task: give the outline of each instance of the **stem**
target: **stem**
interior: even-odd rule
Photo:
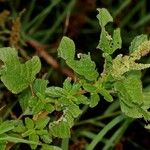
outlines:
[[[61,149],[64,150],[68,150],[69,140],[69,138],[64,138],[63,140],[62,138]]]

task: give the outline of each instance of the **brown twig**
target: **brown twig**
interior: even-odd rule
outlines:
[[[58,63],[56,59],[54,59],[45,49],[48,47],[44,45],[43,45],[37,41],[33,40],[31,40],[26,43],[28,43],[37,51],[39,56],[42,58],[50,65],[55,69],[59,71],[65,75],[69,77],[73,80],[77,79],[76,78],[75,75],[71,69],[64,67],[66,68],[61,68],[60,64]]]

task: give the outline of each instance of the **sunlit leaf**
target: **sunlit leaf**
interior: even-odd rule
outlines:
[[[2,60],[4,64],[4,65],[1,69],[1,80],[8,89],[13,93],[18,93],[22,91],[28,87],[35,79],[35,75],[40,71],[41,65],[39,58],[36,56],[32,58],[32,59],[28,61],[24,64],[21,64],[17,55],[17,51],[13,48],[0,48],[0,60]]]
[[[65,60],[70,59],[74,59],[75,51],[75,46],[73,40],[72,40],[69,38],[65,36],[64,36],[61,41],[58,48],[58,56],[64,59]]]

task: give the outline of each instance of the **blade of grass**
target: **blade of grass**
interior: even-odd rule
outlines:
[[[61,23],[62,21],[65,17],[67,14],[69,10],[70,12],[73,7],[76,1],[77,0],[71,0],[67,6],[64,10],[62,14],[59,16],[54,24],[51,28],[47,30],[47,34],[45,36],[42,40],[43,43],[48,42],[46,41],[50,38],[57,28]]]
[[[118,142],[123,135],[126,130],[130,124],[133,120],[129,118],[129,119],[126,120],[116,132],[115,130],[115,132],[112,136],[105,144],[104,148],[101,150],[108,150],[118,143]]]
[[[115,17],[124,9],[131,3],[131,0],[126,0],[123,2],[122,3],[119,7],[118,9],[115,9],[117,10],[113,13],[113,17]]]
[[[119,102],[117,99],[116,101],[115,101],[109,106],[107,106],[109,107],[105,110],[104,115],[113,113],[113,112],[119,108],[120,107]]]
[[[29,22],[28,26],[25,27],[25,30],[27,30],[33,26],[34,25],[34,27],[32,29],[32,31],[36,30],[42,23],[43,21],[51,11],[53,8],[53,7],[57,5],[61,0],[56,0],[54,1],[46,8],[40,13],[31,21]]]
[[[144,25],[145,24],[150,21],[150,14],[145,15],[147,16],[142,17],[142,19],[137,22],[133,27],[134,29],[135,27],[135,29],[140,27]]]
[[[90,139],[94,139],[96,135],[95,133],[88,131],[82,131],[78,134],[81,136],[84,136]]]
[[[75,123],[75,126],[82,125],[90,123],[94,123],[92,122],[96,121],[100,120],[98,121],[108,118],[113,117],[120,114],[121,112],[122,111],[117,111],[119,112],[115,112],[110,114],[101,115],[97,117],[93,118],[92,118],[85,120]]]
[[[121,22],[120,27],[123,28],[127,23],[128,25],[128,23],[135,13],[140,9],[143,2],[144,1],[140,1],[130,12],[125,18],[124,16],[124,18]]]
[[[110,130],[124,119],[124,116],[120,115],[121,116],[118,116],[115,118],[104,127],[95,137],[92,141],[87,147],[86,150],[93,150],[95,147],[102,139],[109,130]]]
[[[27,14],[24,16],[23,23],[21,23],[25,26],[28,24],[29,20],[34,8],[36,0],[32,0],[30,3],[28,10],[26,10]]]

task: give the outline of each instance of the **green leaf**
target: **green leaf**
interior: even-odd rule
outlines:
[[[68,78],[64,81],[63,86],[63,88],[68,91],[70,91],[72,88],[71,80],[72,79]]]
[[[114,29],[113,36],[112,38],[104,29],[101,31],[100,41],[97,47],[98,48],[100,49],[105,53],[111,54],[116,50],[121,48],[122,42],[120,33],[120,29],[118,27],[115,31]]]
[[[99,21],[100,26],[103,28],[107,23],[112,22],[113,22],[113,18],[112,17],[108,11],[107,9],[103,8],[101,9],[97,9],[99,13],[97,16],[97,17]]]
[[[36,121],[35,124],[35,129],[41,129],[45,128],[48,123],[50,120],[50,118],[48,117],[44,117],[46,118],[41,118]]]
[[[150,130],[150,124],[146,125],[145,124],[145,128]]]
[[[36,134],[40,136],[43,135],[47,135],[48,133],[47,129],[37,129],[36,132]]]
[[[140,105],[143,104],[143,100],[142,85],[140,78],[135,75],[131,75],[127,77],[126,78],[126,79],[119,81],[121,82],[116,82],[115,87],[118,92],[122,95],[123,99],[129,99],[125,101],[129,101]]]
[[[91,93],[90,100],[90,105],[89,106],[93,108],[94,107],[97,105],[100,100],[100,99],[99,95],[95,93]]]
[[[52,138],[49,133],[48,134],[42,135],[40,137],[46,144],[50,144],[52,142]]]
[[[73,104],[73,103],[72,99],[66,97],[62,97],[58,99],[58,102],[63,106],[68,106]],[[70,97],[73,98],[75,97]]]
[[[86,96],[82,95],[78,95],[80,96],[75,96],[75,101],[74,101],[77,105],[82,104],[88,105],[89,104],[89,100]]]
[[[81,88],[81,84],[79,83],[74,83],[72,86],[72,88],[70,92],[71,96],[72,95],[78,94],[76,93],[79,92]]]
[[[96,69],[95,70],[96,66],[95,63],[92,61],[90,55],[83,54],[82,53],[81,58],[78,62],[78,60],[69,60],[65,62],[70,66],[68,67],[70,67],[78,74],[82,76],[86,79],[90,81],[92,81],[96,80],[99,74],[98,73]]]
[[[69,109],[65,110],[64,117],[67,121],[70,128],[74,125],[74,118],[71,112],[71,110],[67,110]]]
[[[30,141],[34,141],[36,143],[40,142],[39,141],[39,136],[35,133],[30,135],[29,134],[29,139]],[[38,145],[39,144],[30,144],[30,146],[32,149],[36,149]]]
[[[123,99],[120,98],[120,106],[123,113],[125,113],[125,115],[126,115],[133,118],[142,118],[144,116],[143,113],[140,112],[138,106],[138,105],[131,104],[130,106],[130,103],[125,103]]]
[[[4,121],[6,122],[2,122],[0,125],[0,134],[2,134],[14,129],[15,126],[14,125],[11,121]]]
[[[26,129],[24,125],[22,120],[18,120],[16,124],[14,130],[13,128],[13,132],[20,133],[22,133],[26,131]]]
[[[45,95],[45,92],[48,82],[49,81],[41,79],[37,79],[34,81],[33,88],[33,89],[35,93],[39,93],[43,95]]]
[[[75,105],[72,105],[68,106],[68,110],[74,118],[77,118],[81,113],[82,112],[79,108],[79,106],[78,106],[74,104]]]
[[[66,138],[70,137],[70,127],[66,119],[64,117],[64,120],[58,121],[52,123],[51,122],[49,126],[50,132],[53,136],[61,138]]]
[[[27,129],[33,129],[34,128],[34,124],[33,120],[27,117],[25,119],[25,124]]]
[[[29,110],[29,102],[32,97],[32,94],[30,89],[25,89],[19,96],[19,102],[22,109],[22,112],[26,112],[24,111]]]
[[[142,89],[142,84],[140,79],[139,76],[133,75],[135,74],[131,74],[124,79],[124,80],[116,82],[115,87],[115,88],[118,93],[119,98],[120,102],[121,110],[128,116],[134,118],[140,118],[144,117],[146,120],[149,119],[150,115],[149,111],[148,113],[148,108],[149,107],[145,106],[143,94]]]
[[[35,129],[34,128],[32,129],[28,129],[26,132],[22,133],[22,137],[26,137],[31,135],[31,134],[35,133]]]
[[[56,146],[48,145],[45,144],[43,145],[41,150],[62,150],[62,149]]]
[[[61,87],[57,87],[51,86],[53,87],[48,87],[45,92],[46,92],[47,95],[51,97],[56,98],[62,97],[63,94],[64,96],[64,89],[60,88]]]
[[[136,50],[138,50],[138,48],[143,42],[148,40],[148,39],[147,35],[141,34],[143,35],[136,36],[131,43],[130,47],[129,48],[129,52],[131,53]]]
[[[52,105],[48,103],[48,105],[47,103],[44,107],[44,109],[50,113],[52,113],[55,109],[56,108]]]
[[[42,100],[38,99],[36,104],[32,107],[32,113],[35,114],[36,114],[45,109],[45,104],[46,106],[45,102],[44,104]]]
[[[103,97],[104,95],[104,99],[109,102],[112,102],[113,101],[113,97],[111,96],[107,90],[101,87],[101,89],[100,87],[98,93],[100,93]]]
[[[95,93],[97,90],[98,89],[94,86],[90,84],[87,83],[83,84],[84,91],[85,90],[88,92]]]
[[[75,45],[73,41],[74,40],[72,40],[69,38],[65,36],[64,36],[61,41],[58,48],[58,56],[64,59],[65,60],[70,59],[74,59],[75,53]]]
[[[104,53],[112,54],[116,49],[120,49],[122,44],[121,36],[120,34],[120,30],[119,28],[115,29],[113,33],[113,37],[112,38],[105,29],[106,24],[110,22],[113,22],[113,19],[109,12],[104,8],[100,9],[98,9],[99,13],[97,16],[97,17],[99,21],[99,23],[101,27],[101,34],[99,43],[97,47],[97,48],[101,49]]]
[[[19,93],[28,87],[35,79],[35,75],[40,71],[41,65],[39,58],[36,56],[32,58],[32,59],[28,61],[24,64],[21,64],[17,55],[17,51],[13,48],[0,48],[0,60],[2,60],[4,64],[4,65],[1,69],[1,80],[4,84],[11,92],[16,94]]]

